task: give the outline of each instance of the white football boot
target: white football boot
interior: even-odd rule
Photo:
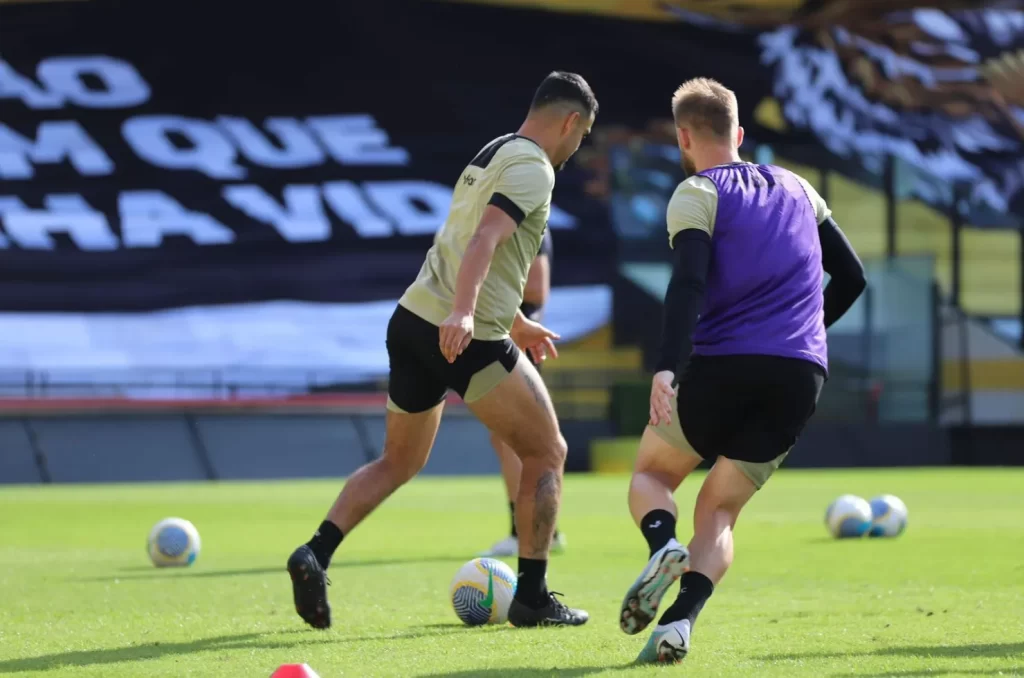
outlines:
[[[684,619],[669,624],[656,626],[649,640],[637,658],[635,663],[676,663],[685,658],[689,649],[691,630],[690,620]]]
[[[620,611],[620,627],[625,634],[633,635],[641,632],[654,620],[660,601],[669,588],[683,575],[689,565],[689,554],[687,548],[673,538],[663,547],[652,555],[643,571],[628,591],[623,601]]]

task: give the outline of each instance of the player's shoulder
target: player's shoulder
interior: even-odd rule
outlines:
[[[543,167],[553,173],[553,169],[545,151],[535,142],[528,138],[517,135],[511,135],[511,138],[501,145],[497,152],[496,157],[502,164],[523,163]]]
[[[799,184],[806,189],[810,189],[813,193],[813,187],[808,180],[798,173],[788,168],[777,165],[769,164],[762,166],[768,169],[771,173],[777,177],[783,177],[788,178]]]
[[[679,184],[673,194],[668,204],[666,212],[666,223],[670,236],[683,230],[690,229],[703,230],[710,235],[714,229],[718,200],[718,192],[715,183],[705,176],[694,175]]]
[[[794,171],[783,168],[778,168],[787,175],[793,178],[795,182],[802,190],[811,201],[812,203],[816,203],[822,200],[818,192],[810,181]]]
[[[810,181],[799,174],[785,168],[777,168],[786,175],[793,178],[793,186],[790,190],[795,193],[802,193],[810,203],[814,213],[816,221],[820,224],[832,214],[826,202],[818,192]]]
[[[555,183],[555,173],[546,153],[534,141],[521,137],[516,137],[503,144],[496,154],[493,165],[495,173],[499,175],[498,181],[502,183],[512,183],[530,187],[534,190],[551,191]]]
[[[670,203],[682,203],[705,200],[710,198],[717,200],[718,192],[715,183],[707,177],[697,174],[689,177],[678,185],[673,193]]]
[[[486,143],[477,153],[469,164],[470,166],[485,170],[497,168],[516,160],[528,161],[532,160],[542,163],[546,160],[547,156],[539,146],[531,140],[514,133],[509,133],[494,138]]]

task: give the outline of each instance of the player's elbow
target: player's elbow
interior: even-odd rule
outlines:
[[[539,308],[544,307],[547,303],[549,295],[545,285],[541,284],[530,285],[529,283],[524,287],[523,301]]]
[[[867,280],[863,268],[861,268],[852,283],[852,286],[858,297],[863,293],[867,285]]]
[[[542,255],[535,259],[530,269],[524,290],[524,301],[531,303],[537,306],[544,306],[547,302],[550,291],[550,273],[548,269],[548,265],[547,257]]]
[[[848,273],[846,284],[852,296],[856,299],[863,293],[866,288],[867,284],[866,274],[863,266],[858,260],[855,266],[851,266]]]

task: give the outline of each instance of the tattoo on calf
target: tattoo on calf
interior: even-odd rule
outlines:
[[[556,524],[561,492],[561,475],[555,471],[547,471],[541,475],[537,482],[534,500],[532,552],[529,558],[547,559],[550,544]]]

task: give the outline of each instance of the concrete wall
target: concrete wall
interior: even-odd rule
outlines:
[[[169,481],[211,478],[264,479],[347,475],[380,453],[384,437],[384,416],[342,416],[323,414],[209,414],[97,415],[31,417],[0,420],[0,483]],[[454,416],[444,418],[433,452],[424,472],[438,474],[496,474],[499,467],[486,430],[472,417]]]
[[[380,452],[385,426],[382,415],[342,416],[327,414],[165,414],[122,415],[34,416],[0,419],[0,483],[177,481],[214,478],[255,479],[346,476]],[[788,465],[796,467],[835,467],[967,464],[1024,464],[1024,429],[1000,429],[997,447],[988,439],[962,432],[952,437],[947,430],[911,425],[842,425],[816,421],[806,431]],[[470,475],[498,473],[499,468],[486,431],[472,416],[445,417],[425,474]],[[568,471],[588,470],[590,439],[612,435],[606,422],[562,422],[570,450]]]
[[[984,322],[974,319],[967,319],[963,334],[950,309],[943,309],[944,325],[942,329],[942,375],[943,395],[948,399],[962,394],[965,387],[961,358],[966,354],[968,362],[967,387],[970,391],[971,423],[978,425],[1024,425],[1024,357],[1019,350],[1003,337],[999,336]],[[943,412],[942,423],[954,425],[964,422],[964,413],[961,407],[950,407]]]

